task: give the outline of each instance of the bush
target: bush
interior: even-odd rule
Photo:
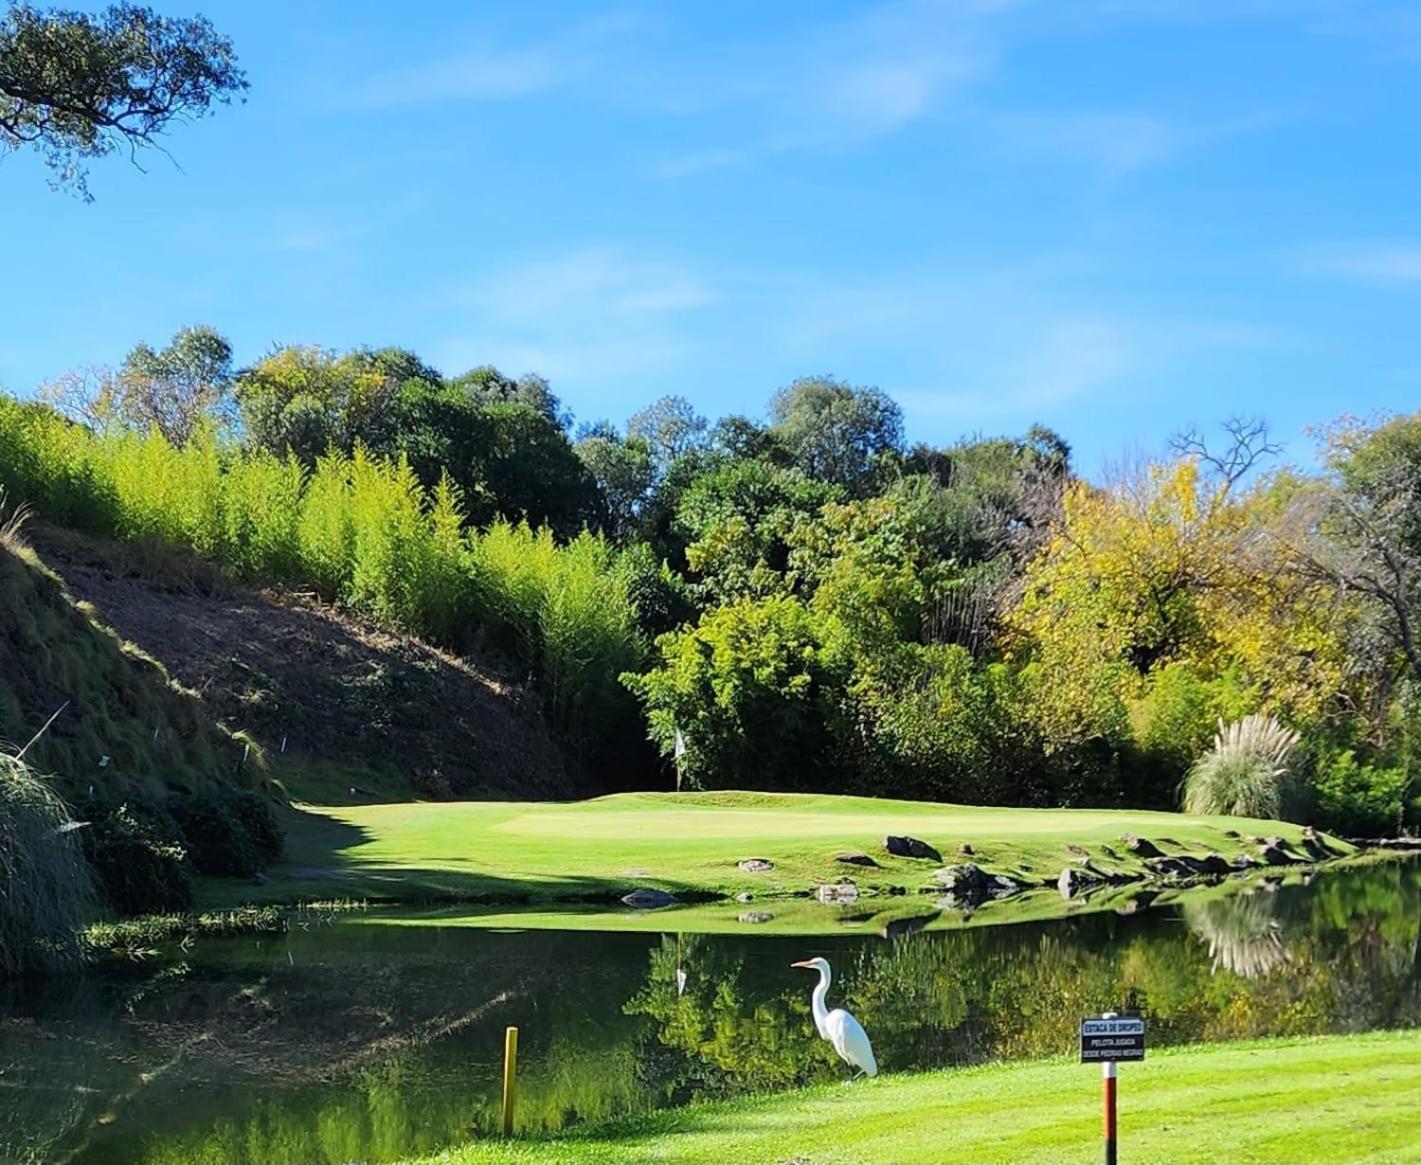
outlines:
[[[102,896],[115,911],[123,915],[172,912],[187,909],[192,904],[192,887],[181,834],[172,816],[161,805],[136,799],[115,802],[91,801],[78,806],[88,824],[82,832],[84,854],[89,863]]]
[[[684,770],[689,778],[706,788],[842,790],[851,758],[844,745],[851,740],[844,711],[847,668],[834,643],[842,637],[833,621],[818,616],[796,599],[741,600],[706,612],[696,626],[658,637],[659,664],[644,675],[625,674],[622,681],[644,702],[651,738],[666,758],[673,755],[678,731],[685,745]]]
[[[1204,815],[1228,815],[1275,819],[1295,809],[1296,792],[1292,780],[1291,763],[1299,735],[1272,717],[1254,714],[1226,726],[1221,722],[1213,746],[1194,763],[1184,781],[1184,811]]]
[[[1406,772],[1399,768],[1379,767],[1357,761],[1354,750],[1348,749],[1329,757],[1319,758],[1312,780],[1315,818],[1318,824],[1334,832],[1349,836],[1390,836],[1399,833],[1402,824],[1408,780]]]
[[[37,968],[55,968],[76,964],[83,955],[80,931],[92,905],[92,885],[73,824],[63,804],[42,779],[18,759],[0,753],[0,973],[11,974]]]
[[[228,790],[219,792],[175,797],[167,804],[181,832],[193,868],[200,873],[219,876],[251,876],[281,852],[280,832],[271,805],[258,795],[247,791]]]

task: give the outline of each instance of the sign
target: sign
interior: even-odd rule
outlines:
[[[1083,1018],[1080,1030],[1080,1058],[1082,1062],[1128,1061],[1142,1061],[1145,1057],[1145,1020],[1136,1017]]]

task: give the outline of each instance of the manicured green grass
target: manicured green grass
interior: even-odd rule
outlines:
[[[911,895],[932,887],[933,860],[890,857],[883,848],[885,834],[911,834],[939,848],[945,862],[971,861],[989,869],[1048,884],[1085,848],[1101,869],[1135,868],[1138,863],[1119,841],[1126,831],[1153,840],[1165,851],[1232,854],[1254,848],[1225,832],[1298,838],[1298,827],[1275,822],[1137,811],[1009,809],[832,796],[725,792],[710,794],[625,794],[576,803],[408,803],[347,807],[303,807],[290,817],[286,858],[264,885],[209,883],[202,888],[203,905],[358,897],[403,901],[456,897],[501,902],[612,901],[632,889],[648,885],[691,897],[723,897],[749,892],[759,900],[780,897],[848,876],[866,891],[900,888]],[[881,864],[871,869],[841,864],[835,856],[850,849],[866,852]],[[736,863],[747,858],[768,858],[775,868],[767,873],[743,873]]]
[[[538,1141],[472,1143],[431,1159],[445,1165],[778,1165],[793,1161],[805,1165],[1068,1165],[1100,1161],[1100,1071],[1093,1066],[1057,1060],[922,1074],[894,1075],[785,1094],[689,1107],[586,1128]],[[1421,1031],[1184,1048],[1152,1052],[1146,1062],[1119,1067],[1120,1161],[1177,1165],[1330,1165],[1421,1163]]]

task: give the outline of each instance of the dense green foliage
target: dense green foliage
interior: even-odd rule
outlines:
[[[669,761],[680,740],[682,776],[698,786],[817,789],[1006,804],[1179,806],[1189,772],[1219,795],[1197,802],[1216,811],[1289,812],[1328,825],[1382,832],[1416,818],[1421,722],[1408,686],[1421,672],[1412,626],[1421,604],[1421,419],[1331,434],[1322,473],[1261,472],[1262,430],[1236,423],[1222,452],[1191,437],[1174,456],[1097,485],[1072,475],[1069,446],[1053,432],[906,448],[899,408],[880,391],[820,377],[795,381],[771,400],[768,425],[737,416],[711,424],[680,396],[662,397],[619,427],[600,421],[569,442],[570,420],[544,381],[483,368],[449,379],[404,349],[335,351],[286,346],[230,377],[231,422],[215,404],[184,439],[139,410],[102,424],[68,401],[70,420],[39,406],[0,400],[0,479],[48,521],[191,548],[249,578],[290,582],[454,650],[493,650],[532,678],[562,738],[622,787],[658,779],[645,738]],[[1273,717],[1300,740],[1286,783],[1209,748],[1216,728],[1255,714]],[[202,333],[188,331],[161,354],[137,348],[125,371],[185,400],[220,376],[177,376]],[[1288,786],[1288,798],[1241,794],[1240,784]]]

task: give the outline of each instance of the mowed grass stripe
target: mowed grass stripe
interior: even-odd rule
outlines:
[[[531,1142],[465,1145],[434,1158],[445,1165],[563,1165],[617,1162],[627,1165],[778,1165],[789,1160],[814,1165],[944,1165],[955,1162],[1007,1165],[1083,1165],[1100,1160],[1100,1072],[1096,1066],[1054,1061],[898,1076],[663,1112]],[[1415,1165],[1421,1161],[1421,1031],[1168,1049],[1120,1069],[1121,1161],[1176,1165],[1334,1165]]]

